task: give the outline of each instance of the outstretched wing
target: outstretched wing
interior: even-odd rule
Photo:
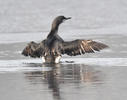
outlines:
[[[24,49],[22,52],[23,55],[25,56],[29,56],[35,58],[37,57],[41,57],[42,56],[43,48],[44,50],[44,45],[43,40],[41,43],[37,43],[32,41],[33,42],[28,43],[28,44]]]
[[[70,56],[74,56],[83,54],[88,53],[94,53],[94,51],[99,51],[103,49],[108,47],[108,46],[102,43],[90,40],[76,40],[68,42],[63,42],[63,45],[62,54],[66,54]]]

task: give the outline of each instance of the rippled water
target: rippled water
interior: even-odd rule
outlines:
[[[126,14],[127,6],[127,2],[124,0],[68,0],[55,0],[51,0],[47,1],[43,0],[4,0],[0,0],[0,100],[44,100],[108,100],[125,100],[127,92],[127,52],[127,12]],[[110,46],[110,48],[94,54],[88,54],[80,56],[73,57],[69,57],[66,55],[63,56],[60,64],[42,64],[41,59],[34,59],[23,57],[21,54],[21,52],[24,47],[30,41],[40,41],[46,37],[50,29],[51,23],[54,17],[58,15],[72,16],[71,20],[66,22],[60,26],[59,34],[66,40],[83,39],[91,39],[102,42]]]

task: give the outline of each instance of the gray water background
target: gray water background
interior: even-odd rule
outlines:
[[[126,100],[127,96],[127,56],[127,4],[127,0],[60,0],[0,0],[0,100],[65,100]],[[61,58],[62,63],[55,65],[43,65],[41,59],[34,59],[23,57],[21,54],[22,49],[26,46],[27,43],[33,40],[38,42],[46,38],[47,35],[50,30],[52,21],[57,15],[62,15],[72,17],[72,19],[63,23],[60,27],[59,32],[60,36],[62,36],[64,40],[85,39],[91,39],[102,42],[110,46],[110,48],[94,54],[88,54],[80,56],[74,57],[69,57],[65,55]]]

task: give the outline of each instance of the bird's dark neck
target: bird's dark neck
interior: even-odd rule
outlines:
[[[58,32],[59,25],[52,25],[51,31],[50,32],[48,36],[49,37],[56,35]]]

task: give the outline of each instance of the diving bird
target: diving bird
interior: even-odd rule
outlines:
[[[94,53],[95,51],[99,51],[103,49],[108,47],[107,45],[102,43],[91,40],[78,39],[71,41],[64,41],[58,34],[59,25],[65,21],[71,19],[71,17],[57,16],[59,17],[57,17],[53,20],[51,30],[48,35],[47,38],[39,43],[37,43],[33,41],[27,44],[27,45],[22,52],[23,55],[25,56],[29,56],[34,58],[38,58],[42,57],[44,63],[59,63],[60,59],[63,54],[66,54],[70,56],[74,56],[83,54],[88,53]]]

